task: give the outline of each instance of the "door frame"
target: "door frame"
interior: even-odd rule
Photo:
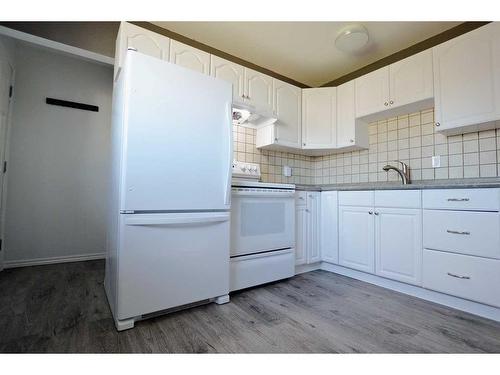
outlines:
[[[4,261],[6,249],[5,242],[5,226],[6,214],[7,192],[7,185],[9,168],[8,168],[4,175],[0,189],[0,237],[2,240],[2,246],[0,252],[0,271],[4,270]],[[0,145],[0,151],[3,147],[3,156],[0,152],[0,167],[3,168],[3,163],[8,162],[10,153],[10,139],[12,123],[12,117],[14,101],[14,94],[9,99],[9,103],[7,113],[7,118],[5,132],[5,137],[2,145]],[[10,86],[14,88],[15,86],[15,74],[16,72],[14,62],[7,57],[5,60],[10,67],[11,71],[10,82]],[[0,173],[4,173],[2,169]]]

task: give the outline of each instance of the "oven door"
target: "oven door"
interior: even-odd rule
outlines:
[[[290,191],[266,189],[237,189],[233,188],[231,208],[231,257],[239,256],[280,249],[294,248],[295,234],[294,192]]]

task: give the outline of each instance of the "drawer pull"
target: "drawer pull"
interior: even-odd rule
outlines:
[[[470,200],[469,198],[448,198],[447,201],[454,202],[466,202]]]
[[[453,234],[464,235],[470,235],[470,232],[466,231],[461,231],[447,230],[447,233]]]
[[[464,276],[458,275],[448,272],[447,274],[451,277],[462,279],[466,279],[468,280],[471,278],[468,276]]]

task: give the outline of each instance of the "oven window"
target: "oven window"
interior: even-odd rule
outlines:
[[[241,236],[248,236],[263,235],[279,233],[283,233],[285,230],[285,202],[243,202],[241,205],[241,226],[240,230]]]

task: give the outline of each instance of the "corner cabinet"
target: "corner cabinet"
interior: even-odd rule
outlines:
[[[122,67],[127,49],[132,48],[136,49],[138,52],[164,60],[169,61],[170,42],[169,38],[159,34],[134,25],[127,22],[121,22],[120,25],[117,37],[115,51],[114,74],[114,80]]]
[[[355,81],[350,81],[337,87],[337,106],[336,110],[337,114],[336,129],[336,148],[344,152],[359,149],[365,149],[369,147],[369,141],[367,127],[365,123],[356,120],[355,93]]]
[[[497,125],[492,122],[500,118],[500,23],[494,22],[448,41],[433,48],[435,101],[435,130],[449,134],[457,134],[469,131],[487,130]]]
[[[204,74],[209,75],[210,73],[210,54],[175,40],[172,40],[171,44],[170,53],[170,57],[169,61],[177,65],[183,66],[183,67],[197,71]]]
[[[325,88],[303,89],[302,92],[302,149],[336,149],[336,87]]]

